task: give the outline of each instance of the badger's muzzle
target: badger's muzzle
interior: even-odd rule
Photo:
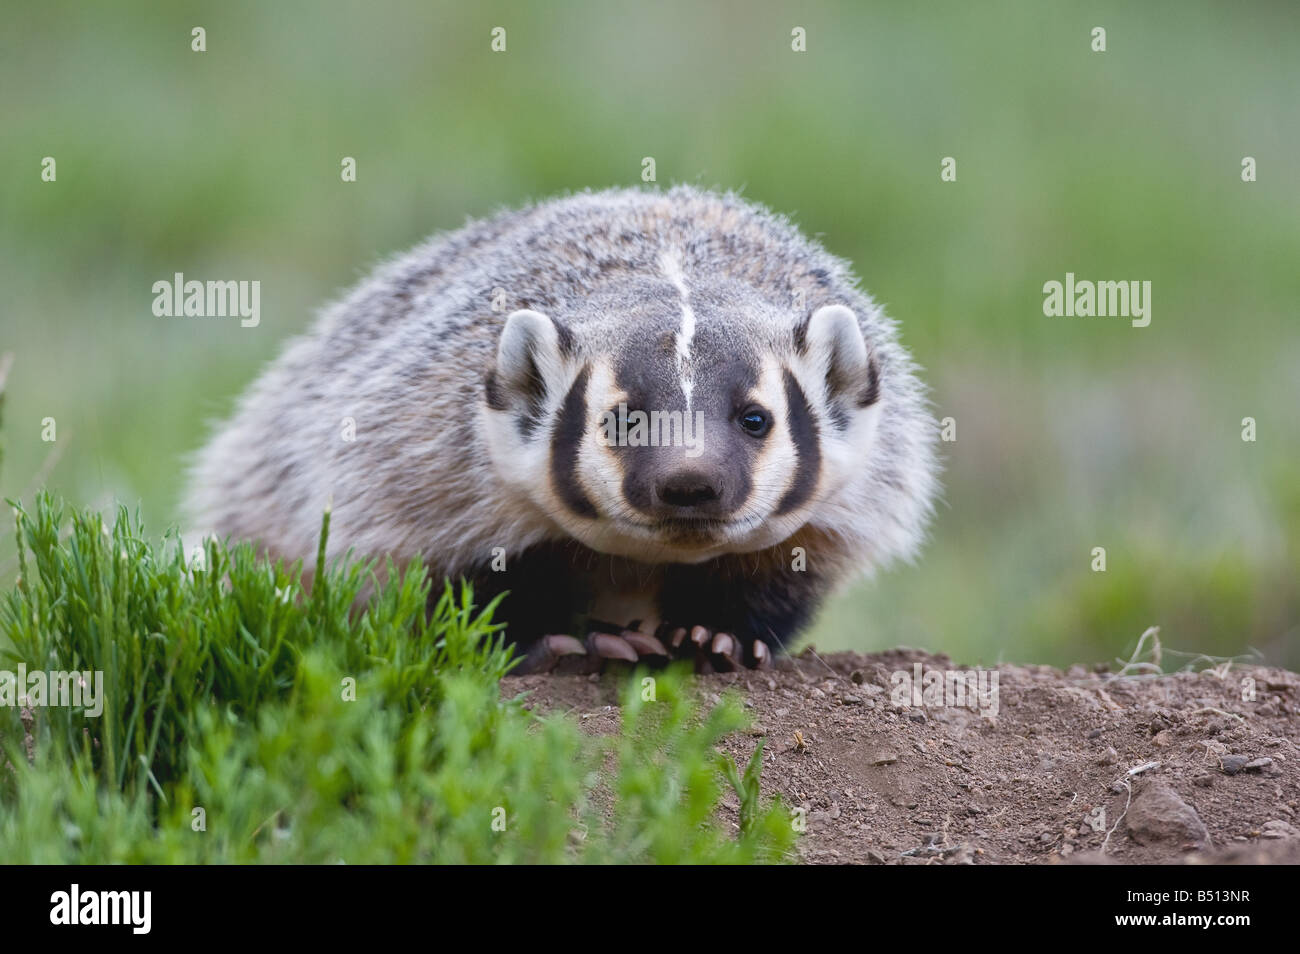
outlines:
[[[688,517],[717,517],[723,515],[724,489],[723,476],[719,473],[693,469],[681,469],[669,473],[657,480],[653,488],[653,515],[667,518]]]

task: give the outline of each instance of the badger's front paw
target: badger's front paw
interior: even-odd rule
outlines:
[[[551,672],[562,666],[566,668],[575,665],[585,665],[587,661],[587,650],[583,643],[571,636],[558,634],[541,636],[530,646],[520,662],[512,671],[512,675],[525,675]]]
[[[638,621],[633,621],[626,628],[593,621],[593,629],[584,640],[561,634],[545,635],[532,644],[513,674],[520,675],[542,673],[577,674],[599,672],[609,664],[664,666],[673,659],[693,661],[697,673],[730,672],[745,668],[768,669],[773,665],[770,648],[760,640],[754,639],[747,645],[737,635],[699,625],[685,627],[663,624],[653,636],[640,631]]]
[[[771,667],[771,653],[769,647],[760,640],[754,639],[747,645],[735,634],[713,630],[700,624],[688,627],[665,624],[660,630],[660,635],[674,659],[694,659],[696,672],[729,672],[742,668],[765,669]]]
[[[601,671],[607,662],[638,664],[664,665],[669,661],[669,652],[658,639],[632,628],[626,629],[595,624],[603,628],[591,631],[583,642],[569,635],[554,634],[543,636],[532,645],[514,672],[519,675],[548,672],[571,673],[589,673]]]

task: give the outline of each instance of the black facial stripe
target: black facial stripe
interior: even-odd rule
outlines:
[[[590,374],[590,367],[584,367],[577,377],[565,398],[558,415],[551,447],[551,479],[556,493],[565,506],[580,516],[597,517],[597,511],[577,481],[576,466],[581,443],[587,425],[586,390]]]
[[[802,505],[810,498],[816,486],[820,469],[820,449],[816,423],[810,405],[793,374],[786,368],[783,374],[789,417],[788,423],[798,460],[794,482],[782,498],[775,512],[779,515],[790,512]]]

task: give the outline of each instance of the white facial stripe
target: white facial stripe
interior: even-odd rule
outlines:
[[[762,361],[753,396],[758,403],[770,409],[778,418],[779,424],[771,430],[758,451],[752,470],[753,489],[750,505],[766,514],[774,510],[794,479],[798,464],[797,452],[790,429],[783,379],[783,368],[773,357],[765,356]]]
[[[627,394],[615,385],[615,376],[608,361],[599,359],[592,362],[588,388],[588,410],[592,417],[592,426],[588,428],[580,455],[580,468],[584,490],[602,515],[621,513],[625,508],[622,498],[622,473],[618,464],[617,449],[605,444],[602,431],[596,424],[602,414],[608,409],[628,400]]]
[[[675,340],[677,361],[680,385],[685,397],[688,413],[692,407],[693,373],[691,366],[691,350],[695,333],[696,319],[689,302],[689,292],[678,253],[674,250],[663,254],[660,259],[660,265],[666,276],[682,297],[682,318]]]

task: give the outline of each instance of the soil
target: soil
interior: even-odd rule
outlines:
[[[1115,674],[1087,669],[1005,665],[985,672],[987,695],[948,699],[924,692],[927,678],[958,670],[946,656],[903,649],[873,655],[804,653],[777,661],[776,669],[697,676],[696,687],[705,703],[729,690],[739,692],[753,717],[754,730],[728,738],[723,747],[744,765],[762,734],[768,737],[762,774],[762,791],[803,812],[800,860],[810,863],[917,864],[1134,863],[1300,863],[1300,675],[1280,669],[1235,665],[1160,675]],[[592,734],[619,731],[618,697],[625,675],[607,673],[597,676],[537,675],[504,679],[504,695],[530,690],[535,710],[570,712]],[[726,821],[735,826],[738,803],[732,796],[722,807]],[[914,689],[904,679],[922,674]]]

